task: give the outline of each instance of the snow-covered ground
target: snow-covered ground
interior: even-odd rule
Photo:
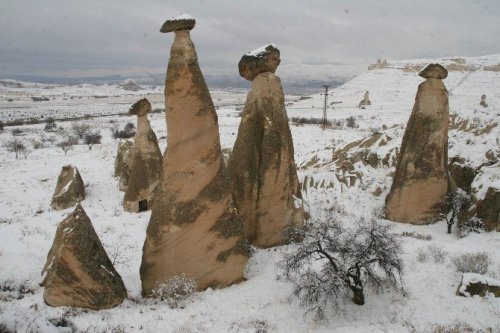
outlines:
[[[167,305],[141,299],[139,269],[149,212],[134,214],[125,212],[122,207],[123,192],[118,192],[118,181],[113,176],[114,160],[118,143],[111,136],[109,128],[115,124],[121,127],[135,118],[128,116],[111,116],[77,120],[89,124],[103,135],[102,144],[89,149],[85,144],[76,145],[66,155],[55,144],[63,138],[56,133],[44,133],[44,124],[9,126],[0,135],[2,144],[12,139],[11,130],[18,127],[24,131],[18,138],[28,146],[30,153],[15,160],[13,153],[0,148],[0,323],[17,326],[18,332],[28,332],[49,319],[66,318],[83,332],[428,332],[437,324],[448,325],[462,321],[478,330],[500,332],[500,298],[458,297],[456,292],[462,276],[449,260],[460,253],[485,251],[491,260],[486,276],[500,278],[500,233],[471,234],[459,240],[455,234],[446,234],[446,221],[426,226],[413,226],[381,220],[393,226],[396,233],[418,233],[426,239],[402,237],[405,266],[403,278],[404,293],[394,291],[383,293],[368,289],[365,306],[357,306],[346,300],[344,313],[327,313],[328,321],[317,323],[303,316],[305,309],[290,297],[291,285],[281,279],[277,264],[295,245],[256,251],[246,268],[246,281],[228,288],[196,293],[182,308],[170,309]],[[388,68],[370,70],[330,92],[328,118],[339,124],[335,128],[322,130],[316,125],[291,126],[300,180],[313,178],[318,185],[305,188],[303,195],[313,220],[323,220],[338,211],[344,224],[361,219],[378,219],[391,183],[393,166],[372,167],[361,162],[354,165],[361,179],[352,187],[338,181],[338,170],[331,156],[349,143],[380,133],[389,141],[384,145],[373,145],[369,148],[382,157],[399,146],[413,103],[418,84],[424,80],[414,72],[403,70],[405,66],[430,62],[454,63],[449,58],[395,62]],[[53,239],[57,225],[71,210],[55,211],[50,208],[50,202],[61,167],[70,163],[77,166],[87,187],[87,195],[82,204],[128,289],[129,299],[115,309],[98,311],[48,307],[43,301],[40,275]],[[451,71],[444,82],[450,93],[450,112],[474,125],[473,130],[450,129],[450,158],[459,155],[474,167],[488,161],[487,151],[499,158],[500,125],[484,133],[477,130],[500,121],[500,72],[482,69],[500,62],[500,55],[479,58],[465,58],[465,63],[474,65],[474,71]],[[154,108],[163,108],[162,87],[150,87],[134,92],[126,91],[116,86],[92,86],[70,87],[26,84],[21,88],[0,86],[0,120],[46,116],[61,118],[88,114],[105,115],[125,112],[134,101],[143,97],[151,98]],[[236,138],[239,122],[238,114],[245,100],[245,94],[219,91],[212,94],[218,112],[222,148],[232,148]],[[308,97],[287,96],[288,117],[321,118],[324,99],[322,93]],[[154,113],[149,116],[163,151],[167,143],[164,113]],[[477,187],[498,184],[500,172],[498,166],[485,169]],[[363,110],[356,107],[368,89],[372,105]],[[444,261],[435,263],[430,253],[437,248],[444,250]],[[42,139],[45,135],[45,148],[34,149],[30,141]],[[487,94],[488,108],[479,107],[481,94]],[[49,101],[33,102],[30,96],[49,96]],[[357,128],[347,127],[345,120],[354,116]],[[72,122],[59,121],[57,125],[69,130]],[[383,191],[378,197],[372,193],[378,186]],[[21,285],[29,290],[17,292]],[[47,139],[52,136],[56,141],[52,143]]]

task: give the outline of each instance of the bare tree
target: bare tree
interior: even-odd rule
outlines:
[[[21,153],[25,155],[26,158],[27,156],[27,152],[26,154],[27,149],[23,142],[22,142],[18,139],[15,137],[5,143],[4,146],[9,152],[11,152],[15,153],[15,158],[17,159]]]
[[[309,231],[295,230],[303,239],[296,250],[286,255],[280,265],[283,269],[285,279],[294,285],[293,296],[297,297],[303,306],[308,308],[306,314],[313,313],[317,319],[321,320],[325,318],[325,307],[330,304],[340,310],[338,300],[347,296],[351,292],[353,296],[352,300],[355,304],[363,305],[365,301],[364,288],[365,284],[381,287],[396,287],[401,285],[401,275],[403,264],[401,257],[402,249],[396,235],[390,232],[390,226],[381,224],[377,222],[357,222],[354,228],[345,229],[338,223],[334,221],[328,221]]]
[[[445,199],[445,204],[448,210],[448,213],[442,215],[447,222],[447,230],[448,234],[451,234],[453,224],[457,223],[459,216],[461,212],[466,210],[470,207],[471,203],[470,199],[466,192],[460,189],[453,192],[448,194]]]
[[[72,132],[76,135],[81,139],[83,139],[86,134],[89,133],[90,129],[91,129],[90,125],[83,123],[73,123],[71,128]]]
[[[67,139],[63,141],[58,143],[57,146],[61,148],[63,151],[66,156],[67,154],[67,152],[73,148],[73,144],[74,144],[73,140],[69,139]]]
[[[84,142],[89,146],[89,150],[91,150],[94,144],[101,144],[102,135],[101,135],[99,131],[94,131],[96,132],[91,132],[86,134],[85,137]]]

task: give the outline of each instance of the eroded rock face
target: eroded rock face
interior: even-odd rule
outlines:
[[[304,220],[301,193],[294,160],[294,152],[292,138],[287,118],[284,101],[284,96],[280,79],[271,72],[265,72],[257,75],[252,82],[252,88],[248,95],[237,137],[228,165],[228,169],[231,176],[236,203],[245,228],[246,237],[252,244],[264,248],[288,243],[287,226],[302,227]]]
[[[137,129],[132,150],[128,162],[130,166],[130,172],[127,189],[124,198],[123,207],[130,212],[136,212],[148,210],[151,204],[152,195],[159,181],[162,162],[162,156],[155,133],[152,129],[148,120],[147,115],[151,110],[151,105],[147,99],[141,99],[132,106],[130,113],[137,115]]]
[[[488,105],[486,101],[486,95],[483,94],[481,97],[480,106],[484,107],[488,107]]]
[[[483,200],[480,200],[477,204],[477,215],[484,223],[485,229],[488,231],[500,231],[500,190],[493,187],[489,187]]]
[[[457,290],[457,295],[462,296],[469,297],[477,295],[483,297],[484,297],[488,294],[491,294],[495,297],[500,297],[500,280],[474,273],[463,273],[462,280]]]
[[[359,103],[358,107],[362,109],[365,109],[365,106],[370,105],[371,105],[371,102],[369,98],[369,91],[366,91],[364,97]]]
[[[101,243],[88,216],[79,203],[73,212],[66,217],[59,225],[51,248],[48,254],[46,263],[41,274],[45,276],[41,285],[45,288],[43,295],[45,302],[51,306],[66,306],[84,308],[95,310],[111,308],[121,303],[127,296],[127,291],[121,278],[114,268]]]
[[[196,52],[188,30],[177,30],[171,50],[165,86],[166,113],[168,134],[161,178],[153,201],[152,212],[143,249],[143,258],[140,269],[143,295],[148,296],[155,287],[172,277],[183,273],[187,276],[196,279],[199,291],[210,287],[224,287],[242,280],[244,268],[248,260],[249,249],[243,238],[243,229],[233,201],[228,175],[222,157],[218,129],[218,120],[212,100],[198,64]]]
[[[133,142],[128,140],[119,143],[116,156],[115,161],[114,177],[119,177],[119,191],[126,191],[130,174],[131,168],[130,161],[131,161],[130,157],[132,154],[133,146]]]
[[[391,190],[386,200],[386,214],[388,219],[395,221],[416,224],[425,224],[433,222],[441,213],[444,208],[440,205],[448,191],[448,124],[449,118],[448,93],[440,77],[446,77],[445,69],[441,65],[431,64],[422,71],[420,75],[428,78],[419,85],[414,107],[404,134],[397,165]]]
[[[274,44],[269,44],[257,49],[244,55],[241,59],[238,65],[240,75],[251,82],[258,74],[268,72],[275,73],[277,68],[280,63],[280,52]]]
[[[72,207],[77,203],[81,201],[85,198],[85,186],[77,168],[71,165],[62,166],[61,172],[58,178],[56,188],[53,195],[51,205],[53,209],[58,210],[66,209]]]

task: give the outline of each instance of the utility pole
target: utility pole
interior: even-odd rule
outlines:
[[[322,129],[325,130],[327,127],[327,122],[328,124],[327,117],[328,99],[328,90],[329,86],[328,85],[324,85],[325,90],[324,97],[323,117],[322,125]]]

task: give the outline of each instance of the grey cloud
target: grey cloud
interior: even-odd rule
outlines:
[[[383,1],[284,1],[279,0],[229,1],[149,1],[145,2],[109,0],[66,1],[2,0],[0,6],[0,74],[66,75],[101,72],[128,74],[129,70],[151,72],[165,67],[173,34],[163,35],[157,31],[165,19],[183,12],[189,13],[196,17],[197,25],[192,33],[203,70],[210,74],[237,75],[237,64],[242,54],[268,42],[276,42],[282,53],[283,65],[298,65],[305,70],[311,66],[323,66],[330,71],[350,68],[342,75],[353,75],[378,58],[392,59],[459,55],[474,56],[500,52],[498,19],[500,12],[500,4],[497,0],[485,1],[458,1],[454,0],[434,1],[387,0]]]

